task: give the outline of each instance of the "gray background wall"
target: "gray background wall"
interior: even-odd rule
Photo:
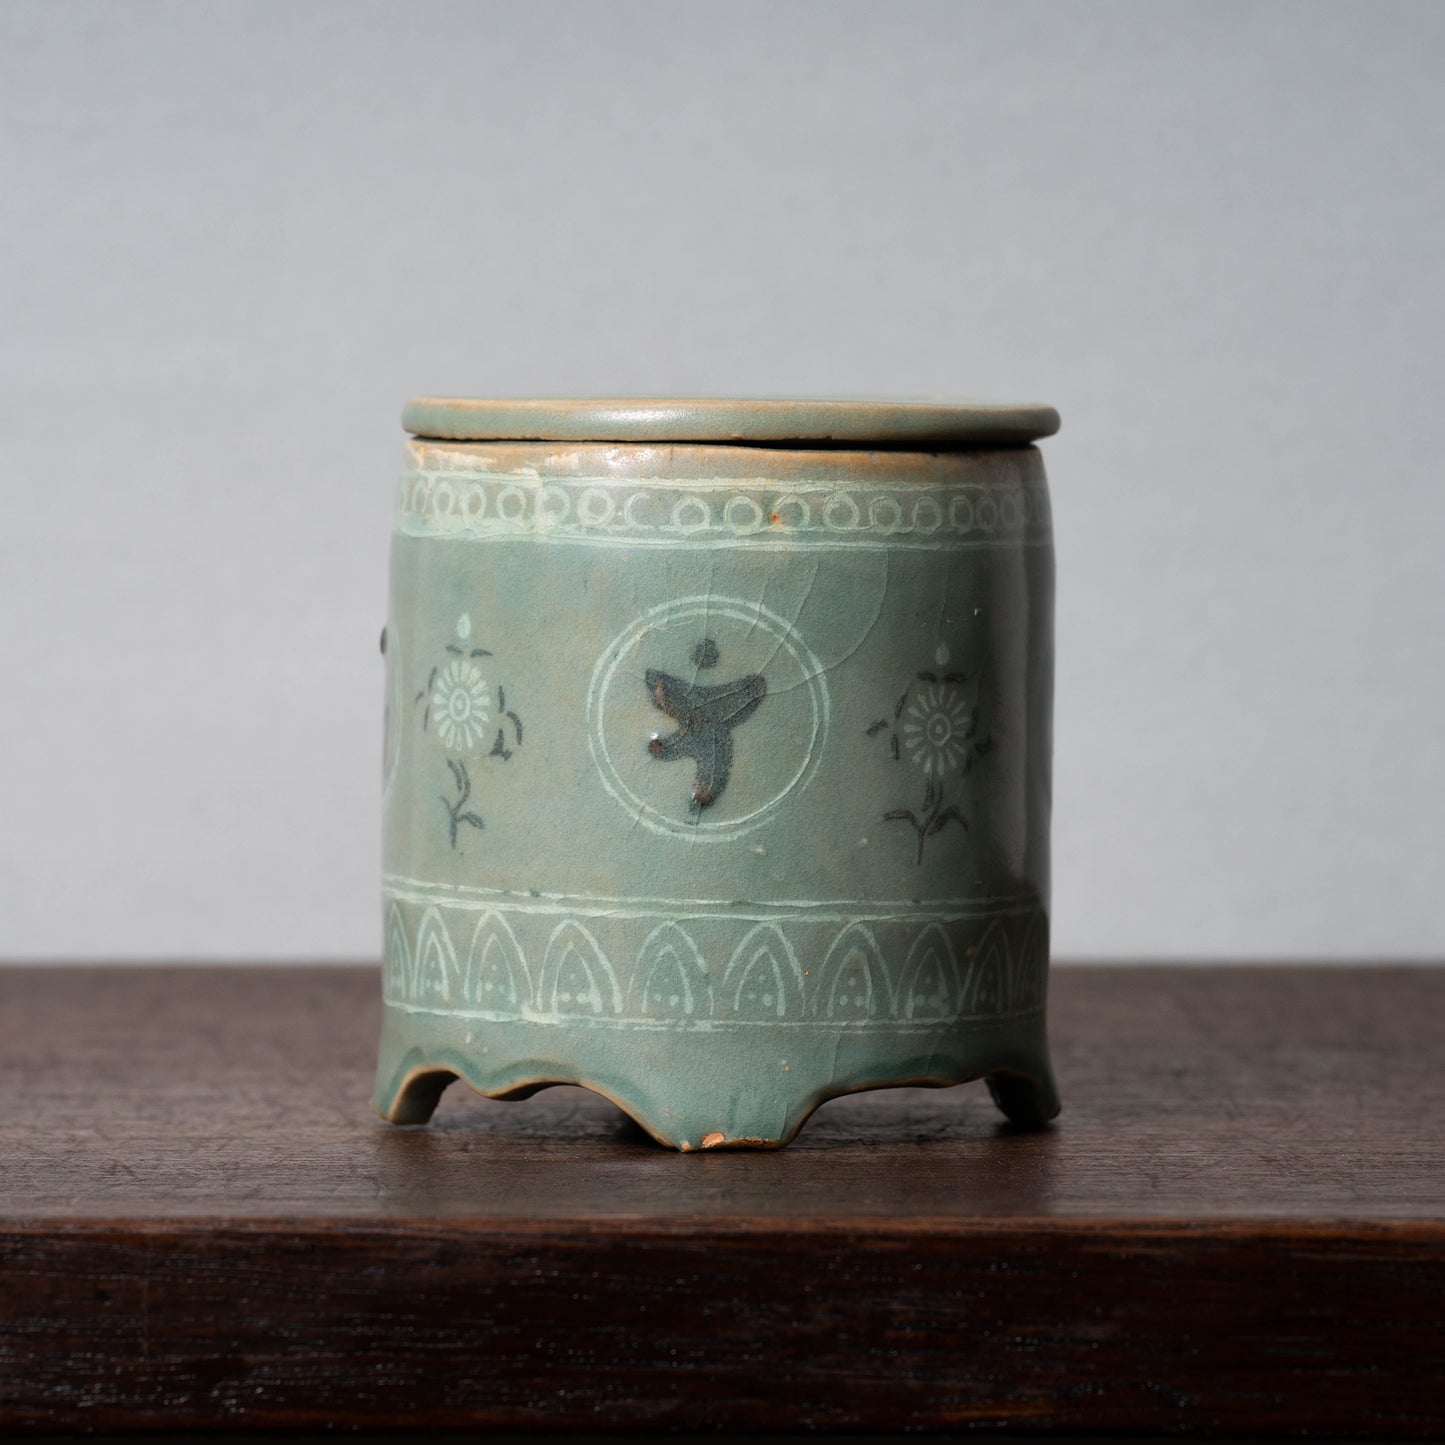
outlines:
[[[1442,861],[1445,406],[1445,6],[1436,3],[708,4],[4,3],[0,8],[0,788],[0,956],[373,956],[378,946],[376,822],[384,568],[401,401],[412,392],[950,393],[1035,398],[1059,405],[1066,427],[1047,447],[1060,541],[1056,945],[1067,956],[1440,955],[1445,949]]]

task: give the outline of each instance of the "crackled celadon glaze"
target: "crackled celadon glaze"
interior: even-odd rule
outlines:
[[[384,1018],[375,1106],[393,1122],[424,1122],[453,1077],[492,1097],[520,1097],[550,1083],[577,1082],[612,1098],[658,1140],[681,1149],[784,1144],[823,1099],[860,1088],[984,1079],[1011,1120],[1040,1124],[1059,1110],[1046,1045],[1054,551],[1041,455],[1029,444],[934,452],[680,443],[412,439],[398,490],[385,651]]]

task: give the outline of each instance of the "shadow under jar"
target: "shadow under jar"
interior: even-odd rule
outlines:
[[[384,1015],[375,1104],[394,1123],[424,1123],[454,1077],[488,1096],[518,1098],[553,1083],[579,1083],[612,1099],[660,1142],[681,1149],[784,1145],[823,1100],[859,1088],[986,1081],[1011,1121],[1039,1125],[1059,1112],[1046,1046],[1054,580],[1050,506],[1037,440],[1057,430],[1058,414],[1042,406],[828,401],[417,401],[403,415],[412,437],[398,491],[387,624],[384,783]]]

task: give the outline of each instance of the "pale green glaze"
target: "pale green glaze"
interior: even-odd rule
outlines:
[[[519,1095],[550,1082],[580,1082],[614,1099],[660,1141],[682,1148],[785,1143],[822,1099],[861,1087],[987,1078],[1009,1117],[1037,1124],[1058,1111],[1045,1042],[1054,554],[1041,457],[1033,447],[929,453],[590,442],[412,441],[399,491],[388,624],[385,777],[385,1017],[375,1103],[396,1122],[423,1122],[453,1076],[492,1096]]]
[[[1058,430],[1059,418],[1054,408],[1022,403],[848,400],[832,398],[790,399],[633,398],[588,400],[419,398],[406,404],[402,425],[415,434],[439,439],[628,441],[644,443],[829,444],[919,449],[990,445],[1023,445],[1049,436]]]

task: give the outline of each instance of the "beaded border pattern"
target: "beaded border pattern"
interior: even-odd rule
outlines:
[[[1047,545],[1052,537],[1047,489],[1010,478],[996,482],[878,486],[717,480],[689,483],[625,481],[599,477],[542,480],[532,476],[417,470],[404,473],[398,485],[396,528],[404,535],[492,540],[527,536],[564,542],[682,546],[799,545],[941,548]]]

